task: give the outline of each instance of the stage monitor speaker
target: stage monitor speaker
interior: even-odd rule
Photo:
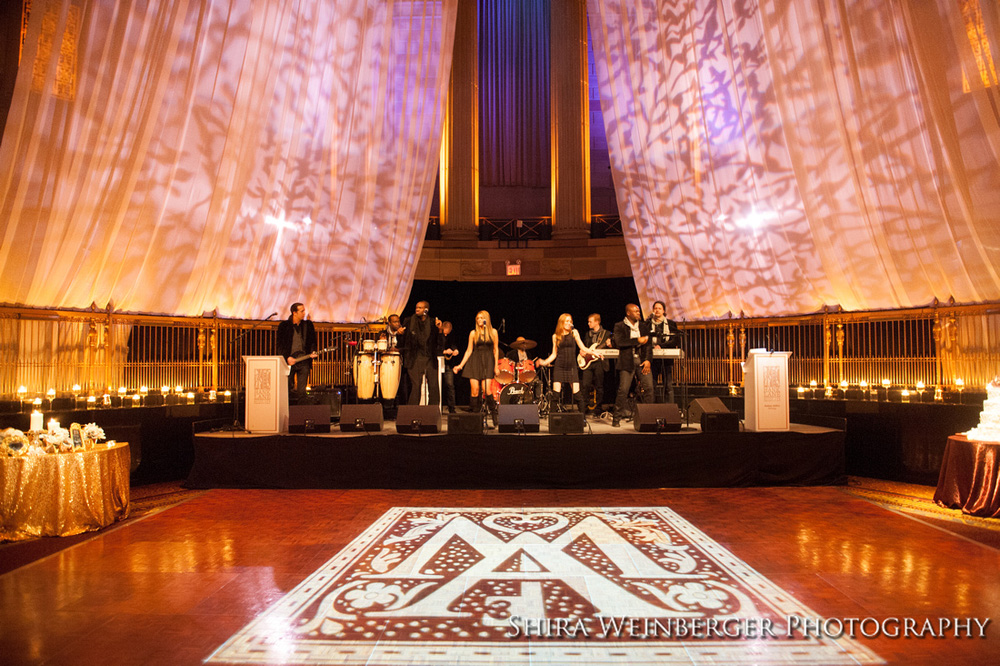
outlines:
[[[710,398],[701,398],[693,400],[688,407],[688,422],[700,423],[702,418],[702,414],[709,413],[729,413],[730,411],[720,399],[716,397]]]
[[[548,429],[550,434],[565,434],[584,433],[584,414],[577,412],[566,412],[564,413],[550,413],[549,418],[549,425]]]
[[[483,415],[478,412],[460,412],[458,413],[449,413],[447,417],[447,430],[448,434],[457,435],[483,435],[484,427]]]
[[[681,428],[681,416],[678,406],[673,403],[637,403],[634,418],[635,431],[644,432],[678,432]]]
[[[396,418],[396,429],[398,433],[407,434],[416,434],[439,433],[441,426],[441,409],[435,405],[399,405]]]
[[[331,414],[329,404],[317,404],[315,405],[289,405],[288,433],[330,433]]]
[[[540,431],[538,406],[534,404],[499,404],[499,432],[506,433],[524,433],[529,432],[536,433]]]
[[[383,412],[381,403],[371,404],[350,404],[341,406],[340,426],[341,432],[357,432],[361,431],[380,432],[383,426]]]
[[[734,412],[703,412],[700,418],[701,429],[703,433],[720,432],[739,432],[740,428],[739,414]]]

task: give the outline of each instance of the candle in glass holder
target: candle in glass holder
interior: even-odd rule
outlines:
[[[90,396],[87,398],[88,408],[91,408],[96,405],[96,397],[94,396]]]
[[[816,380],[811,380],[810,383],[810,387],[812,394],[812,398],[815,399],[816,395],[816,391],[818,384]]]
[[[120,386],[117,391],[119,397],[124,397],[127,392],[127,390],[125,386]]]
[[[186,395],[186,401],[193,404],[195,396],[193,392],[188,392]]]
[[[846,394],[849,387],[847,380],[842,380],[839,385],[839,387],[842,393],[842,397],[846,400]]]
[[[139,394],[142,396],[146,396],[148,393],[148,387],[144,385],[142,386],[141,386],[139,390]]]
[[[78,396],[81,391],[82,390],[80,385],[78,384],[74,384],[72,388],[72,392],[74,396],[74,398],[78,397]]]
[[[224,401],[231,401],[232,396],[232,392],[229,390],[223,391]]]
[[[935,402],[943,402],[943,390],[940,385],[936,385],[934,393],[934,398],[933,398]]]
[[[30,417],[30,431],[43,431],[43,413],[37,410],[32,410]]]
[[[132,400],[133,406],[138,406],[141,398],[139,394],[138,393],[132,395]]]
[[[181,385],[176,385],[174,391],[175,389],[175,393],[179,394],[183,393],[183,386]]]
[[[170,387],[166,385],[162,385],[160,389],[162,395],[167,395],[170,391]]]
[[[915,386],[919,397],[919,401],[922,402],[922,395],[926,387],[925,383],[922,381],[918,381]]]
[[[868,383],[864,380],[859,381],[859,387],[861,391],[862,399],[867,401],[869,397]]]
[[[805,394],[806,390],[804,386],[799,386],[797,389],[797,398],[799,399],[803,399]]]
[[[910,391],[907,389],[903,389],[901,393],[901,398],[902,402],[910,402]]]
[[[209,391],[209,401],[214,402],[216,402],[218,396],[217,391],[213,389]]]

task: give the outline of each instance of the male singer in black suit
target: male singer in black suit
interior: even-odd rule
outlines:
[[[415,307],[415,313],[406,321],[405,330],[403,361],[411,381],[410,393],[407,404],[416,405],[420,402],[422,380],[426,378],[428,386],[428,405],[440,405],[439,377],[437,356],[442,353],[442,337],[440,331],[441,320],[433,320],[428,316],[429,306],[428,301],[419,301]]]
[[[291,315],[279,324],[276,335],[276,344],[277,354],[283,357],[291,367],[288,379],[290,404],[297,404],[305,397],[308,378],[311,370],[313,359],[317,357],[317,337],[313,323],[306,319],[306,310],[304,304],[296,302],[290,306]]]
[[[653,394],[653,383],[651,371],[651,348],[648,321],[642,320],[639,307],[635,304],[627,304],[625,319],[616,323],[614,327],[613,339],[616,347],[620,350],[617,364],[619,383],[612,426],[619,427],[621,417],[626,406],[627,397],[635,372],[639,371],[640,389],[638,399],[642,402],[651,402]]]
[[[650,329],[650,342],[653,350],[658,349],[667,349],[679,347],[680,330],[675,321],[667,318],[665,314],[665,303],[661,301],[655,301],[652,308],[653,312],[649,319]],[[674,389],[672,381],[672,373],[674,361],[670,359],[658,359],[654,362],[661,368],[667,402],[675,403]]]

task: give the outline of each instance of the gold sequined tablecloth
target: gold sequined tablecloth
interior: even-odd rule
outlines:
[[[110,447],[99,444],[92,450],[68,453],[0,458],[0,540],[18,540],[41,536],[67,536],[102,528],[128,516],[130,485],[130,453],[128,444],[123,442]]]

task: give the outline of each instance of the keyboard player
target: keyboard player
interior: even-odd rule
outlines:
[[[664,386],[663,394],[668,402],[675,403],[674,385],[672,381],[673,367],[674,360],[656,356],[656,350],[665,349],[675,349],[680,347],[680,331],[675,321],[665,317],[666,307],[664,302],[658,300],[654,302],[651,314],[648,319],[650,330],[650,339],[654,355],[654,362],[657,378],[657,384]]]

